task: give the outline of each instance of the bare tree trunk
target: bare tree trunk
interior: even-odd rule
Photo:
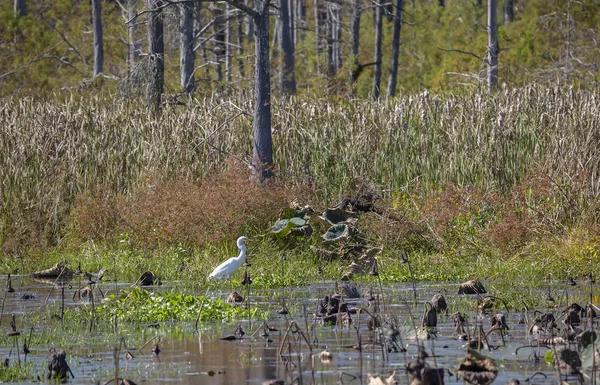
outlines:
[[[155,11],[151,12],[148,21],[148,41],[149,47],[148,51],[149,69],[150,69],[148,91],[147,95],[149,104],[158,109],[160,107],[164,90],[164,28],[162,14],[162,6],[165,4],[163,0],[148,0],[148,8]]]
[[[195,15],[194,20],[195,18],[194,33],[194,38],[197,39],[201,38],[201,32],[204,25],[202,18],[202,3],[203,2],[199,1],[194,3],[195,9]],[[209,62],[207,44],[201,44],[202,54],[202,59],[205,64]],[[206,65],[203,67],[203,71],[206,77],[209,77],[210,66]],[[194,47],[195,45],[194,51],[198,49],[194,39]]]
[[[341,18],[342,14],[341,10],[342,8],[341,0],[339,0],[339,3],[335,5],[335,10],[334,14],[336,23],[335,24],[335,39],[334,43],[335,43],[334,47],[335,59],[335,67],[336,73],[340,73],[339,72],[342,66],[342,22]]]
[[[327,26],[326,30],[327,36],[327,55],[328,63],[327,76],[332,77],[336,74],[335,67],[335,29],[336,31],[334,16],[334,12],[333,8],[336,5],[332,3],[327,3]]]
[[[339,0],[333,0],[328,3],[327,7],[327,39],[328,61],[328,76],[332,77],[338,73],[341,66],[341,44],[340,40],[341,36],[341,26],[340,13],[341,4],[338,3]]]
[[[243,19],[238,19],[237,26],[237,40],[236,42],[238,46],[238,62],[239,74],[240,78],[245,78],[244,63],[244,38],[243,27],[244,23]]]
[[[254,22],[252,17],[248,15],[244,18],[245,22],[246,30],[245,32],[249,42],[253,42],[254,40],[255,33],[254,28]],[[249,7],[250,1],[251,0],[244,0],[244,2],[245,6]]]
[[[396,8],[394,20],[394,25],[392,47],[392,55],[390,73],[388,81],[388,87],[387,94],[389,98],[395,96],[396,92],[398,65],[400,49],[400,42],[402,22],[404,6],[404,0],[396,0]]]
[[[374,72],[372,90],[372,96],[374,99],[378,99],[380,95],[380,87],[382,72],[382,37],[383,33],[382,28],[382,19],[383,7],[379,5],[375,7],[375,35],[374,68]]]
[[[254,139],[251,166],[253,170],[253,178],[263,180],[272,176],[273,160],[273,148],[271,128],[271,99],[270,76],[269,13],[270,0],[254,0],[254,7],[250,8],[247,3],[240,0],[224,0],[249,15],[252,19],[255,32],[255,101],[253,127]]]
[[[307,22],[306,5],[303,0],[296,0],[297,3],[295,17],[295,35],[294,33],[295,40],[295,44],[301,41],[305,38],[305,31],[307,26]]]
[[[296,39],[296,23],[295,19],[296,9],[295,11],[296,5],[296,0],[289,0],[289,23],[290,37],[293,45],[295,46],[297,42]]]
[[[316,70],[317,74],[320,74],[320,24],[319,20],[320,16],[319,4],[319,0],[314,0],[314,8],[315,30],[315,37],[316,59]]]
[[[182,92],[189,93],[193,92],[194,86],[194,81],[193,72],[194,70],[195,56],[193,44],[194,5],[190,3],[182,3],[180,6],[181,15],[180,24],[180,83]]]
[[[103,72],[103,30],[101,14],[101,5],[100,0],[92,0],[92,19],[93,25],[94,47],[94,76],[96,76]]]
[[[223,66],[225,62],[226,51],[225,44],[225,31],[224,33],[225,24],[223,18],[223,11],[220,6],[213,3],[211,7],[214,19],[213,29],[214,37],[214,51],[216,56],[217,68],[217,79],[219,83],[223,82]]]
[[[225,25],[225,69],[226,79],[227,83],[231,83],[232,79],[232,71],[233,67],[232,62],[232,25],[230,17],[231,15],[231,7],[229,3],[227,3],[226,6],[225,16],[226,20]]]
[[[296,84],[294,72],[295,61],[294,56],[294,46],[291,34],[290,15],[290,0],[280,0],[280,10],[279,14],[280,22],[280,34],[281,50],[283,54],[282,63],[282,70],[280,73],[280,91],[282,95],[294,95],[296,92]]]
[[[496,0],[488,0],[488,55],[487,59],[488,63],[488,69],[487,73],[489,90],[492,91],[497,87],[498,79],[498,58],[499,50],[498,37],[497,14]]]
[[[26,15],[26,4],[25,0],[14,0],[14,17],[18,19],[18,18],[25,17]],[[21,31],[20,30],[20,26],[17,24],[14,36],[14,43],[16,44],[21,40],[23,36]]]
[[[255,27],[255,106],[253,126],[254,135],[253,160],[254,175],[262,180],[272,176],[273,156],[271,124],[270,63],[269,40],[269,0],[255,0],[255,9],[257,13],[253,18]]]
[[[359,54],[360,36],[360,22],[362,10],[361,7],[360,0],[352,0],[351,26],[352,38],[352,57],[351,80],[352,85],[357,81],[360,74]]]
[[[23,17],[27,15],[26,8],[26,1],[24,0],[14,0],[14,14],[15,18]]]
[[[130,69],[138,59],[140,54],[141,48],[140,44],[136,38],[136,33],[138,29],[138,26],[136,22],[132,22],[127,25],[128,31],[128,56],[127,58]],[[135,9],[140,0],[129,0],[127,4],[127,20],[131,20],[135,17],[136,13]]]
[[[504,10],[504,23],[509,23],[513,22],[514,18],[514,0],[506,0]]]

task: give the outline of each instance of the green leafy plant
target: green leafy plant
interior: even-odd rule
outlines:
[[[291,232],[293,228],[307,226],[308,224],[308,220],[304,218],[296,217],[291,217],[293,218],[279,220],[272,226],[271,230],[271,234],[278,237],[283,237],[287,236]]]
[[[132,290],[124,292],[117,296],[111,295],[102,301],[95,311],[101,319],[108,321],[116,319],[122,322],[138,322],[179,321],[190,321],[195,319],[200,315],[200,321],[221,322],[248,316],[246,307],[230,305],[219,299],[213,300],[200,296],[184,295],[176,293],[168,293],[150,292],[141,288],[137,288]],[[258,311],[256,308],[251,308],[251,316],[256,316]]]

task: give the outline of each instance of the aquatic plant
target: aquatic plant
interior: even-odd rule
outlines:
[[[247,317],[246,307],[233,306],[220,299],[214,300],[201,296],[184,295],[172,292],[163,293],[153,292],[139,288],[122,292],[119,296],[112,295],[107,297],[96,307],[96,314],[100,319],[112,322],[115,318],[122,322],[140,322],[145,323],[167,321],[189,321],[194,320],[199,316],[200,321],[221,322]],[[253,317],[258,314],[258,310],[254,308],[249,308]]]
[[[6,357],[0,365],[0,382],[16,382],[21,381],[32,378],[33,374],[35,370],[35,364],[31,363],[21,363],[17,364],[16,360],[10,360]]]

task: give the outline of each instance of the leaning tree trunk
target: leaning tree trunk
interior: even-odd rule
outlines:
[[[514,0],[506,0],[506,2],[504,8],[504,23],[509,23],[513,22],[514,18]]]
[[[360,23],[362,8],[361,10],[360,0],[352,0],[351,22],[352,44],[352,58],[351,79],[351,83],[354,84],[358,79],[360,73],[359,56],[360,32]]]
[[[383,7],[379,4],[375,9],[375,35],[374,68],[374,72],[372,90],[372,96],[374,99],[378,99],[380,95],[380,86],[382,74],[382,34],[383,36],[382,27],[382,19]]]
[[[186,93],[190,93],[193,92],[194,86],[194,79],[193,75],[195,56],[193,44],[194,33],[193,29],[194,21],[194,5],[191,3],[182,3],[180,6],[181,13],[180,26],[180,83],[182,91]]]
[[[398,68],[398,64],[400,49],[400,40],[402,23],[404,4],[404,0],[396,0],[396,8],[395,12],[393,36],[392,47],[392,55],[390,73],[388,81],[388,86],[387,93],[388,97],[393,97],[396,93],[397,78]]]
[[[487,61],[488,67],[487,74],[489,91],[493,91],[497,87],[498,79],[498,52],[499,54],[498,36],[497,15],[496,0],[488,0],[488,54]]]
[[[272,177],[273,156],[271,126],[270,72],[269,31],[269,0],[255,0],[255,7],[256,13],[253,18],[255,31],[255,105],[253,126],[254,138],[252,166],[254,171],[254,175],[261,180]]]
[[[94,47],[94,76],[96,76],[103,72],[103,31],[101,15],[101,0],[92,0],[92,19],[93,25]]]
[[[148,39],[149,47],[148,51],[149,69],[149,80],[147,96],[149,105],[160,108],[162,96],[164,89],[164,46],[162,8],[165,4],[164,0],[148,0],[148,8],[155,11],[151,12],[148,21]]]
[[[280,10],[279,14],[280,20],[280,39],[281,49],[283,53],[282,63],[283,65],[280,74],[280,90],[283,95],[294,95],[296,92],[296,83],[294,73],[295,60],[294,57],[294,45],[291,33],[290,12],[290,0],[280,0]]]

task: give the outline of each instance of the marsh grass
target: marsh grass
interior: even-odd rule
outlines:
[[[0,158],[1,182],[0,241],[3,257],[0,261],[2,270],[30,272],[43,262],[66,260],[75,266],[81,261],[87,271],[118,266],[117,279],[133,279],[149,269],[166,278],[201,278],[221,261],[238,253],[231,241],[241,234],[263,234],[293,198],[320,207],[332,204],[363,182],[373,183],[385,209],[385,215],[368,214],[359,224],[372,243],[384,245],[384,280],[408,280],[404,267],[396,263],[401,249],[411,254],[418,280],[488,277],[518,273],[537,280],[549,274],[582,276],[597,265],[600,139],[597,134],[600,101],[597,92],[533,86],[491,94],[431,95],[426,93],[385,101],[274,100],[273,135],[277,178],[268,187],[250,184],[245,164],[251,151],[251,119],[239,111],[251,111],[251,103],[241,95],[197,100],[190,106],[166,106],[161,114],[150,114],[133,101],[8,99],[0,103]],[[258,287],[318,280],[317,267],[322,264],[327,278],[340,278],[345,260],[326,266],[305,250],[319,241],[314,239],[287,246],[269,241],[256,248],[255,281]],[[283,255],[287,255],[289,270],[279,272]]]
[[[583,205],[599,194],[597,122],[600,108],[597,92],[532,86],[491,95],[479,94],[434,96],[427,93],[383,102],[357,100],[337,103],[311,100],[277,101],[274,106],[273,127],[275,158],[279,174],[288,177],[287,182],[309,186],[324,201],[336,200],[356,180],[371,181],[385,189],[405,189],[409,192],[428,193],[449,182],[459,187],[473,186],[485,192],[508,193],[515,184],[532,175],[543,177],[561,193],[553,217],[576,218]],[[30,99],[6,100],[0,106],[0,117],[4,126],[0,134],[0,167],[2,171],[2,248],[9,252],[21,252],[27,247],[60,243],[65,235],[70,214],[77,197],[87,193],[99,198],[127,195],[156,181],[167,181],[160,192],[167,193],[166,183],[172,182],[174,191],[204,179],[213,171],[225,169],[231,156],[246,159],[251,150],[251,120],[244,115],[231,120],[240,110],[251,111],[249,101],[234,96],[226,101],[216,97],[199,100],[192,107],[167,106],[161,115],[150,115],[134,101],[70,100],[63,103]]]

